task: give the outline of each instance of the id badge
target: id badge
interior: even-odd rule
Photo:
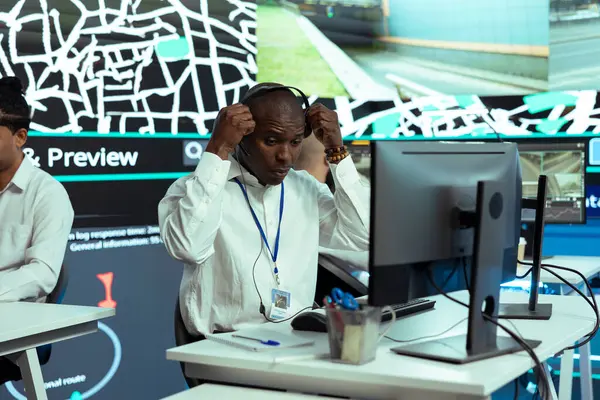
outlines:
[[[271,302],[270,319],[277,320],[284,319],[288,317],[289,312],[291,308],[291,292],[279,289],[272,289],[271,296]]]

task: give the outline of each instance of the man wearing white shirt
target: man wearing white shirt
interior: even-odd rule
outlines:
[[[57,283],[74,215],[68,195],[62,185],[45,172],[35,167],[22,150],[27,138],[30,121],[30,111],[22,92],[21,82],[15,77],[0,78],[0,302],[33,301],[43,302],[48,294],[52,291]],[[14,364],[0,356],[0,385],[7,380],[18,379],[18,376],[9,376],[14,370]]]
[[[243,104],[236,104],[222,109],[217,117],[211,139],[195,171],[172,185],[159,205],[159,221],[162,238],[170,255],[186,264],[180,291],[181,313],[190,334],[201,335],[217,331],[236,330],[248,325],[289,318],[312,306],[315,292],[319,244],[331,248],[361,251],[369,248],[369,206],[364,193],[370,189],[362,184],[352,161],[343,145],[337,114],[320,104],[313,105],[305,113],[290,89],[274,84],[259,84],[249,91]],[[337,189],[335,195],[324,185],[305,172],[291,169],[299,154],[303,139],[312,132],[324,144]],[[276,308],[272,301],[285,296],[287,309]]]

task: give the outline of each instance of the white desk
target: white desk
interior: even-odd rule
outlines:
[[[115,309],[39,303],[20,302],[16,303],[0,303],[0,356],[6,356],[15,361],[20,368],[25,388],[28,394],[28,399],[43,400],[47,399],[45,387],[37,354],[36,347],[96,332],[98,328],[97,321],[115,315]]]
[[[312,348],[282,350],[278,353],[255,353],[207,340],[167,350],[167,359],[186,363],[186,374],[193,377],[226,383],[233,383],[301,392],[366,399],[393,399],[464,400],[489,399],[491,394],[524,373],[533,366],[532,361],[525,352],[499,357],[459,366],[397,355],[388,349],[400,345],[386,339],[381,342],[375,361],[362,366],[352,366],[334,363],[317,357],[293,360],[287,357],[326,353],[328,349],[326,334],[303,333],[316,339],[316,345]],[[542,362],[580,339],[593,328],[595,320],[593,312],[584,300],[577,297],[541,296],[542,301],[552,303],[554,308],[553,317],[548,321],[512,321],[525,338],[542,340],[542,344],[535,350]],[[440,333],[467,316],[467,309],[439,296],[435,296],[437,302],[435,310],[400,319],[389,332],[389,336],[403,340]],[[523,293],[505,293],[501,295],[502,302],[525,302],[528,296]],[[466,332],[466,321],[443,336]],[[467,292],[454,293],[455,298],[467,300]],[[290,329],[289,325],[279,324],[269,328],[283,330]]]
[[[267,390],[254,389],[239,387],[210,384],[207,383],[163,399],[161,400],[187,400],[210,399],[237,400],[235,399],[252,400],[338,400],[330,397],[315,396]]]
[[[555,265],[573,269],[578,271],[589,280],[600,273],[600,257],[568,256],[555,256],[548,259],[542,260],[542,263]],[[579,348],[580,358],[579,362],[580,368],[582,398],[589,400],[593,400],[593,386],[591,360],[591,347],[589,343]],[[572,396],[572,380],[574,351],[570,350],[564,353],[561,359],[561,369],[559,395],[560,400],[570,400]],[[561,295],[571,295],[578,296],[577,292],[574,291],[567,285],[550,273],[542,269],[540,276],[541,282],[557,287]],[[579,275],[570,272],[555,269],[554,271],[570,283],[588,295],[584,282]],[[531,267],[527,266],[519,266],[518,272],[519,276],[523,274]],[[530,281],[530,276],[526,276],[525,280]]]
[[[583,274],[588,280],[600,274],[600,257],[568,256],[554,256],[550,258],[542,260],[542,264],[550,264],[564,267],[574,269]],[[540,280],[547,284],[553,284],[560,285],[560,294],[568,294],[573,291],[570,287],[566,285],[560,280],[550,273],[542,269]],[[585,288],[582,279],[577,275],[567,271],[553,270],[568,282],[579,288]],[[518,274],[522,276],[531,266],[518,266]],[[530,281],[529,275],[525,280]]]

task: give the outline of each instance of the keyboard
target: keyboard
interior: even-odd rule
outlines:
[[[427,299],[415,299],[403,304],[400,304],[391,306],[395,313],[396,319],[403,317],[434,308],[436,301]],[[382,312],[381,322],[386,322],[392,320],[392,315],[390,311],[386,309],[386,310]]]

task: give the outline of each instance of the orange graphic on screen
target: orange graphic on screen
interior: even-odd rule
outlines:
[[[98,305],[99,307],[108,308],[115,308],[117,304],[112,297],[112,285],[114,276],[113,272],[109,272],[105,273],[97,274],[97,278],[103,283],[105,290],[105,299],[99,302]]]

